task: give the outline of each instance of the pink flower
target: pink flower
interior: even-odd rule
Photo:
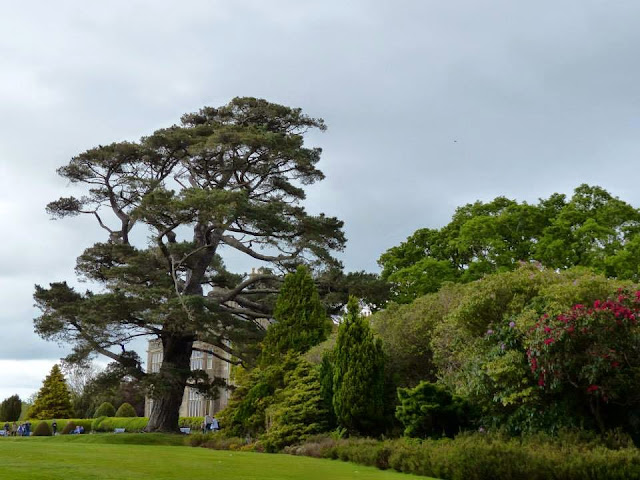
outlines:
[[[596,391],[599,390],[599,386],[597,385],[591,385],[586,389],[587,393],[591,393]]]
[[[544,340],[545,345],[548,345],[554,342],[554,338],[550,337]]]

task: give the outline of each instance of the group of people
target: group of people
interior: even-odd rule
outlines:
[[[11,425],[8,421],[4,425],[4,436],[31,436],[31,424],[29,421],[18,423],[14,421]]]
[[[208,414],[204,416],[204,420],[202,424],[202,433],[206,433],[207,432],[212,431],[214,432],[219,430],[220,428],[219,422],[218,422],[217,418],[213,417]]]

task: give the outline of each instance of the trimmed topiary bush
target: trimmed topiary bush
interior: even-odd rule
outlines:
[[[101,416],[94,419],[91,424],[91,429],[94,433],[95,432],[99,431],[101,424],[107,417],[105,416]]]
[[[47,422],[40,422],[35,428],[33,432],[34,437],[35,436],[52,436],[52,432],[51,428]]]
[[[115,413],[114,417],[137,417],[137,415],[133,406],[129,403],[126,402],[120,405],[120,406]]]
[[[62,430],[62,435],[66,435],[69,434],[75,430],[76,426],[75,422],[72,421],[68,421]]]
[[[111,403],[107,402],[103,402],[97,409],[94,414],[94,418],[97,418],[103,416],[108,417],[112,417],[116,416],[116,412],[114,407]]]

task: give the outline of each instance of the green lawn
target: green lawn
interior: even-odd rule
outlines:
[[[24,480],[82,480],[87,479],[116,480],[166,480],[170,479],[263,480],[329,480],[353,479],[372,480],[405,480],[425,478],[337,461],[282,455],[227,451],[220,451],[182,446],[183,438],[169,435],[135,435],[131,434],[115,435],[99,435],[17,438],[0,438],[0,479]]]

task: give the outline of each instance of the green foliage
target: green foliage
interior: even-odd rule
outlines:
[[[325,407],[318,368],[303,360],[299,360],[297,367],[285,375],[284,387],[275,392],[275,401],[267,410],[267,432],[260,438],[268,451],[278,451],[285,446],[302,441],[311,435],[326,431],[328,426],[328,412]]]
[[[52,368],[51,372],[45,379],[41,388],[38,393],[34,403],[30,408],[27,417],[37,419],[55,418],[58,417],[67,418],[72,416],[72,408],[70,396],[64,377],[57,363]]]
[[[640,408],[640,328],[637,323],[640,316],[640,291],[625,291],[620,289],[616,295],[604,300],[597,300],[591,305],[576,304],[570,311],[551,317],[545,314],[527,334],[528,343],[527,356],[533,375],[537,377],[538,385],[550,393],[573,398],[577,409],[589,413],[600,430],[624,427],[640,438],[640,428],[638,416]]]
[[[1,402],[0,407],[0,420],[5,421],[11,422],[19,420],[22,409],[22,403],[18,395],[12,395]]]
[[[93,417],[96,418],[104,416],[107,417],[112,417],[116,416],[116,412],[115,408],[111,403],[107,402],[103,402],[95,411]]]
[[[237,386],[233,393],[227,408],[218,415],[219,421],[226,426],[229,435],[242,437],[247,436],[256,437],[265,431],[266,423],[266,409],[275,402],[275,392],[285,386],[285,377],[286,373],[293,370],[297,365],[296,357],[292,355],[286,355],[281,363],[267,366],[262,368],[257,368],[239,375]]]
[[[377,274],[361,271],[344,273],[341,268],[334,267],[321,272],[315,278],[322,301],[329,312],[336,315],[347,304],[350,295],[360,299],[376,311],[384,307],[389,299],[390,295],[390,284]]]
[[[384,400],[384,356],[380,339],[375,339],[366,319],[359,315],[357,300],[353,296],[348,305],[348,312],[340,326],[336,346],[332,356],[333,364],[333,398],[332,403],[338,424],[352,433],[373,434],[383,431]]]
[[[457,396],[453,396],[441,386],[427,382],[422,382],[414,388],[401,388],[397,391],[399,403],[396,409],[396,417],[404,426],[404,434],[409,437],[416,437],[420,438],[446,436],[452,437],[470,424],[470,408],[466,401]]]
[[[446,284],[438,292],[418,298],[413,303],[406,305],[390,303],[385,310],[375,313],[371,318],[371,326],[377,336],[382,339],[386,361],[385,368],[399,387],[411,387],[416,385],[422,380],[435,381],[437,377],[437,367],[434,363],[432,344],[434,329],[450,312],[454,310],[465,297],[466,293],[470,288],[468,285]]]
[[[584,438],[580,435],[568,434],[554,438],[541,435],[516,439],[494,434],[461,434],[453,440],[447,439],[418,441],[414,439],[387,440],[382,442],[369,439],[351,438],[346,440],[326,441],[313,440],[320,448],[295,447],[290,451],[301,455],[311,450],[317,457],[338,459],[417,475],[456,480],[508,480],[517,479],[544,480],[555,478],[566,480],[601,479],[623,480],[640,477],[640,451],[628,442],[610,446],[606,440]]]
[[[534,205],[498,197],[487,203],[477,202],[458,208],[449,223],[440,229],[419,229],[400,245],[387,250],[378,261],[383,270],[381,277],[392,284],[392,298],[398,303],[409,303],[419,296],[437,291],[446,281],[467,282],[478,279],[486,274],[513,270],[522,262],[538,261],[553,269],[563,269],[582,265],[614,278],[640,280],[640,260],[637,254],[640,249],[640,212],[597,186],[580,185],[568,202],[564,195],[554,194]]]
[[[513,272],[490,275],[470,285],[455,307],[434,328],[431,346],[440,381],[451,391],[466,398],[481,409],[486,425],[507,425],[516,432],[529,429],[551,430],[563,425],[579,424],[579,418],[584,418],[582,412],[576,410],[571,398],[543,395],[537,385],[538,379],[531,373],[526,356],[527,344],[526,335],[543,313],[560,314],[578,302],[588,304],[616,289],[623,283],[580,269],[556,272],[527,265]]]
[[[39,423],[47,423],[52,430],[52,424],[55,420],[57,424],[57,431],[62,433],[70,422],[74,424],[73,429],[77,426],[82,425],[87,433],[91,431],[91,425],[93,421],[92,419],[49,419],[45,420],[32,420],[32,426],[35,430]]]
[[[580,405],[580,397],[570,390],[544,390],[538,384],[539,377],[532,372],[526,355],[530,345],[529,333],[544,313],[552,318],[569,310],[576,304],[592,305],[595,300],[604,298],[630,283],[609,279],[583,268],[576,268],[558,272],[535,265],[524,265],[515,271],[492,274],[469,284],[447,284],[437,292],[420,298],[408,305],[393,305],[372,317],[372,326],[382,339],[388,360],[387,365],[399,387],[414,387],[420,380],[437,381],[452,393],[465,399],[477,409],[484,427],[500,426],[512,433],[542,430],[552,432],[562,427],[576,426],[595,427],[587,402]],[[618,418],[612,425],[640,423],[640,416],[627,409],[624,419]],[[633,402],[631,394],[626,400]]]
[[[345,241],[341,220],[322,214],[309,214],[302,205],[306,187],[325,177],[317,167],[322,150],[304,145],[305,135],[311,129],[325,130],[324,120],[305,115],[301,110],[245,96],[218,108],[207,107],[182,117],[178,124],[154,132],[135,142],[122,142],[94,147],[72,158],[57,173],[86,192],[80,198],[64,197],[48,204],[47,211],[57,219],[93,212],[89,214],[109,233],[103,241],[87,248],[78,258],[76,272],[99,286],[96,291],[78,292],[65,282],[56,282],[44,287],[36,285],[34,297],[41,314],[34,322],[36,332],[45,339],[67,344],[72,352],[66,359],[75,364],[111,347],[121,350],[123,339],[137,338],[141,331],[164,341],[163,362],[159,372],[145,373],[140,359],[126,350],[114,356],[125,376],[141,379],[166,401],[156,401],[150,420],[149,431],[176,430],[177,410],[186,385],[194,380],[189,364],[194,339],[221,348],[249,365],[254,365],[265,330],[254,320],[271,316],[281,271],[292,271],[301,259],[319,269],[339,266],[332,253],[343,248]],[[220,253],[236,252],[266,265],[253,275],[233,273],[226,268]],[[151,239],[148,245],[134,245],[132,240],[139,230]],[[210,391],[218,387],[214,380],[200,378],[199,388]]]
[[[64,435],[70,434],[75,431],[76,426],[75,422],[71,420],[69,420],[64,426],[61,431],[61,434]],[[58,427],[60,426],[58,423]],[[85,427],[85,431],[87,431],[86,429]]]
[[[125,403],[121,404],[120,406],[115,413],[114,417],[137,417],[136,411],[135,410],[131,404],[125,402]]]
[[[273,314],[275,321],[268,329],[263,344],[261,364],[266,365],[277,362],[289,352],[304,353],[312,347],[325,340],[331,329],[331,323],[323,307],[317,290],[308,269],[300,265],[295,272],[288,274],[285,278],[276,302]]]
[[[328,428],[334,428],[337,426],[337,422],[333,405],[334,388],[333,385],[334,378],[333,363],[333,351],[327,351],[322,358],[322,363],[320,364],[319,377],[323,406],[327,413]]]
[[[37,424],[33,430],[33,435],[36,436],[52,436],[52,430],[50,426],[47,422],[41,422]]]
[[[92,427],[94,432],[113,432],[117,428],[125,428],[125,432],[142,432],[148,424],[149,419],[145,417],[101,417],[100,421],[94,421]]]

